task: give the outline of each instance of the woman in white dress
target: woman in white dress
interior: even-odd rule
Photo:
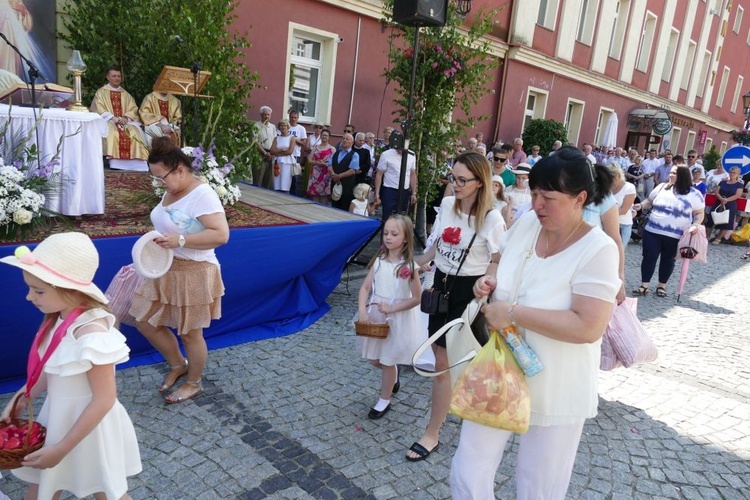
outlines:
[[[290,134],[290,124],[288,120],[284,119],[277,124],[280,135],[274,138],[270,151],[271,155],[275,156],[273,168],[273,174],[274,190],[289,193],[291,187],[292,177],[291,169],[296,160],[293,154],[295,150],[296,142],[296,138]]]

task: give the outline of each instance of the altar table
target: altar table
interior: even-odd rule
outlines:
[[[104,213],[104,180],[102,138],[107,136],[107,125],[99,114],[87,112],[75,112],[62,109],[48,108],[50,109],[36,109],[37,117],[41,118],[38,125],[38,146],[43,164],[52,159],[62,138],[59,162],[54,171],[62,174],[57,179],[52,191],[47,194],[46,208],[70,216]],[[11,106],[0,104],[0,126],[4,126],[10,116],[10,125],[6,138],[28,133],[35,124],[34,109],[27,107]],[[32,132],[28,140],[28,145],[37,143],[36,133]]]

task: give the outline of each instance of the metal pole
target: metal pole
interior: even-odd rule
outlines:
[[[402,209],[405,186],[406,173],[412,121],[413,98],[416,78],[417,62],[419,51],[419,46],[420,26],[415,26],[415,30],[413,46],[412,72],[407,104],[407,114],[403,129],[404,144],[402,149],[398,193],[397,197],[398,199],[396,213],[406,213],[407,210]]]

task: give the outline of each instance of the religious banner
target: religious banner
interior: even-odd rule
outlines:
[[[34,63],[41,75],[37,82],[57,82],[56,65],[56,22],[55,18],[56,6],[55,0],[0,0],[0,33],[3,33],[10,43],[16,46],[22,55]],[[7,71],[19,77],[24,81],[28,81],[28,67],[19,56],[4,40],[0,40],[0,70]]]

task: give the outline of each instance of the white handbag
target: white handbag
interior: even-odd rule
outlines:
[[[294,176],[298,176],[302,174],[302,168],[300,163],[295,161],[292,165],[291,168],[291,175]]]
[[[486,303],[486,299],[474,299],[468,304],[461,317],[447,323],[418,348],[412,358],[412,366],[417,374],[427,377],[436,377],[450,370],[452,387],[466,367],[468,362],[472,360],[481,349],[482,345],[477,340],[472,329],[472,325],[479,315],[481,306]],[[446,341],[446,347],[449,365],[448,369],[436,371],[430,371],[420,367],[419,361],[427,349],[431,349],[432,344],[445,335]]]
[[[714,223],[714,225],[721,225],[729,223],[730,212],[725,206],[721,205],[715,209],[711,212],[711,216]]]

